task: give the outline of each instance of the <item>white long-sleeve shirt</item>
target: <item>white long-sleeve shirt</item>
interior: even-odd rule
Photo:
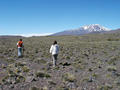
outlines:
[[[50,49],[50,53],[52,53],[52,55],[58,54],[59,52],[59,45],[55,44],[56,45],[52,45]]]

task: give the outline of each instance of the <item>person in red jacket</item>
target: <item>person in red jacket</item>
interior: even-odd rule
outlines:
[[[17,43],[18,53],[18,57],[22,57],[22,52],[24,49],[24,47],[22,39],[20,39]]]

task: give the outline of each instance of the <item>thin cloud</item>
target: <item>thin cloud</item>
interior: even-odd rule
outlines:
[[[34,33],[32,34],[11,34],[11,36],[21,36],[26,37],[39,36],[47,36],[52,34],[54,33],[48,33],[38,34]]]

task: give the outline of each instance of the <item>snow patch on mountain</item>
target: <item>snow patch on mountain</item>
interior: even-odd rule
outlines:
[[[83,26],[81,27],[76,29],[68,30],[67,30],[53,34],[53,36],[66,35],[81,35],[90,33],[99,32],[103,32],[110,31],[110,29],[104,27],[98,24],[92,24],[90,25]]]

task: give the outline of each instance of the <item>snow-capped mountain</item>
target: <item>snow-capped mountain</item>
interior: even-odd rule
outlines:
[[[80,28],[79,27],[79,31],[81,29],[86,30],[90,32],[94,32],[99,31],[97,32],[105,31],[109,31],[110,29],[104,27],[98,24],[90,24],[92,25],[87,25]]]
[[[66,35],[81,35],[90,33],[103,32],[110,31],[110,29],[104,27],[98,24],[93,24],[89,25],[83,26],[77,29],[67,30],[53,34],[53,36]]]

